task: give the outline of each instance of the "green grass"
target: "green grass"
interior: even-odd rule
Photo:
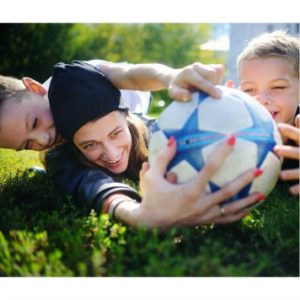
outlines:
[[[110,220],[107,215],[97,216],[92,212],[81,211],[72,204],[72,200],[59,194],[52,182],[45,175],[25,171],[28,167],[39,164],[35,153],[17,153],[0,149],[0,276],[299,276],[299,200],[287,193],[287,184],[279,184],[269,197],[267,201],[240,222],[224,226],[201,226],[193,228],[173,229],[161,234],[157,230],[133,229]]]

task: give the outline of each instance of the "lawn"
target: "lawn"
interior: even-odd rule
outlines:
[[[72,199],[60,195],[56,188],[46,175],[25,170],[30,166],[39,165],[37,154],[32,152],[22,153],[0,149],[0,276],[208,276],[299,276],[299,202],[297,197],[290,196],[287,191],[288,185],[280,183],[264,203],[241,221],[233,224],[224,226],[216,225],[176,229],[161,233],[156,230],[134,229],[110,220],[107,215],[97,216],[93,211],[89,212],[80,210],[72,204]]]

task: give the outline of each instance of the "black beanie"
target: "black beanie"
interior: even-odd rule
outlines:
[[[73,136],[77,130],[87,123],[95,119],[103,116],[115,110],[127,108],[120,101],[120,91],[105,77],[103,73],[95,67],[87,63],[73,60],[71,64],[59,63],[55,65],[48,93],[49,101],[55,124],[57,130],[67,142],[72,142]]]

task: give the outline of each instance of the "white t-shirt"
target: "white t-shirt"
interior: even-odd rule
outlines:
[[[150,105],[151,93],[149,92],[140,91],[132,90],[120,90],[121,94],[122,101],[128,106],[130,112],[136,113],[140,113],[144,115],[148,112],[149,106]],[[90,60],[85,62],[90,64],[99,68],[100,64],[107,62],[103,60],[94,59],[96,60]],[[43,84],[44,88],[48,91],[50,84],[51,80],[51,76]],[[125,62],[123,62],[119,64],[128,64]]]

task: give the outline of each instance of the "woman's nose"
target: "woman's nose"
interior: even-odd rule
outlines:
[[[118,148],[113,144],[111,143],[104,143],[103,146],[103,151],[102,156],[105,160],[109,161],[113,161],[117,159],[119,154]]]

